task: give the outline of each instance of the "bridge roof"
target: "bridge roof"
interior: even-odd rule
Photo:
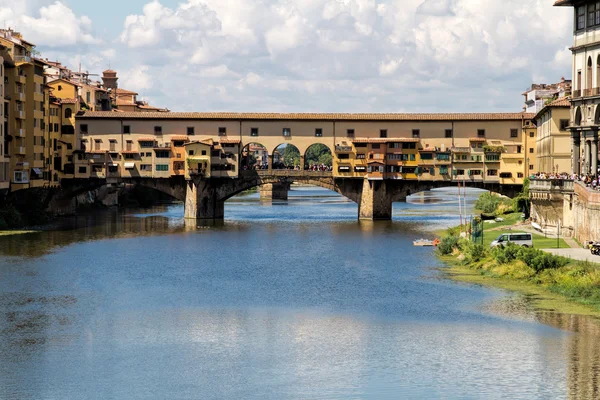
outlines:
[[[292,120],[327,121],[452,121],[513,120],[532,119],[535,114],[519,112],[515,113],[247,113],[225,112],[127,112],[95,111],[87,111],[83,114],[75,117],[79,119],[108,119],[177,120]]]

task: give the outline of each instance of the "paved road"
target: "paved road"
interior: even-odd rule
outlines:
[[[589,250],[584,249],[580,248],[571,248],[569,249],[542,249],[545,251],[554,254],[570,258],[584,261],[588,261],[598,263],[600,263],[600,256],[596,256],[591,254]]]

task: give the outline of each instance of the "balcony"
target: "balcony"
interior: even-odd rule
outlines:
[[[25,84],[26,82],[27,75],[16,75],[15,80],[16,84],[17,83]]]
[[[23,119],[24,120],[26,116],[26,114],[24,110],[19,110],[17,109],[15,113],[15,118],[19,119]]]
[[[165,143],[161,144],[155,143],[153,147],[155,149],[171,149],[172,145],[169,141],[168,143]]]
[[[25,137],[25,133],[23,128],[19,128],[21,129],[17,129],[15,133],[16,133],[16,136],[21,137]]]
[[[25,155],[26,153],[26,148],[23,146],[17,146],[15,149],[15,154],[21,155]]]
[[[573,95],[573,98],[577,98],[581,97],[581,90],[574,90],[572,91]]]
[[[21,101],[25,101],[26,97],[24,93],[17,93],[15,97],[16,100]]]
[[[335,152],[338,153],[352,153],[353,151],[353,147],[351,146],[336,145],[335,148]]]
[[[22,63],[32,63],[32,57],[28,55],[15,55],[14,58],[15,63],[19,64]]]

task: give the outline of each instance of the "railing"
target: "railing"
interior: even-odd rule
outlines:
[[[14,57],[15,62],[19,63],[20,62],[32,63],[32,59],[30,56],[24,55],[18,55]]]
[[[352,146],[348,146],[336,145],[335,147],[335,151],[339,153],[349,153],[353,151],[353,147]]]
[[[333,177],[333,171],[320,171],[296,170],[274,169],[270,170],[266,170],[251,170],[241,171],[240,175],[243,177],[262,176],[271,176],[294,177]]]
[[[531,179],[529,187],[530,191],[555,192],[563,192],[568,193],[574,191],[574,180],[549,179],[545,180],[541,179]]]

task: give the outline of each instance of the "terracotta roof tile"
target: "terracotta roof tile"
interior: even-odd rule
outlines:
[[[354,143],[388,143],[409,142],[415,142],[415,143],[419,141],[419,139],[411,138],[356,138],[351,141]]]
[[[219,142],[223,144],[237,144],[241,143],[241,140],[239,139],[220,139]]]
[[[138,141],[152,141],[152,142],[156,141],[156,138],[152,137],[141,137],[143,138],[138,138]]]
[[[141,153],[139,151],[131,150],[125,150],[120,152],[123,154],[137,154]]]
[[[546,105],[546,106],[551,107],[569,107],[571,106],[570,97],[561,97],[563,98],[559,98]]]
[[[117,94],[137,95],[139,93],[135,92],[120,88],[115,88],[113,92]]]
[[[62,104],[76,104],[80,101],[77,99],[59,99]]]
[[[511,120],[532,119],[535,115],[531,113],[415,113],[358,113],[354,114],[346,113],[246,113],[224,112],[147,112],[143,113],[135,112],[127,112],[117,115],[107,112],[96,111],[98,112],[87,112],[78,118],[105,118],[140,119],[163,119],[167,120],[188,119],[229,120],[294,120],[331,121],[335,120],[354,121],[450,121]]]
[[[189,140],[188,136],[182,135],[174,135],[169,139],[172,141],[189,141]]]
[[[472,142],[485,142],[486,140],[486,138],[477,137],[476,137],[469,138],[469,141]]]

